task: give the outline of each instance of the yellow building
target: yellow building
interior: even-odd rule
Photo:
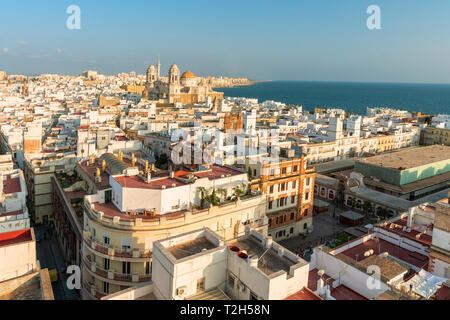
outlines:
[[[450,129],[431,127],[426,127],[422,132],[423,136],[422,138],[422,142],[424,145],[441,144],[445,145],[450,146]]]
[[[377,153],[379,152],[383,152],[393,150],[395,149],[395,144],[396,138],[395,140],[395,135],[377,135]]]

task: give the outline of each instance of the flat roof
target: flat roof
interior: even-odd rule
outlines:
[[[331,290],[331,296],[338,300],[369,300],[353,290],[342,284],[334,288],[333,284],[336,279],[335,279],[325,273],[322,278],[324,281],[324,285],[330,285]],[[308,278],[308,289],[315,291],[317,290],[317,283],[319,279],[318,273],[319,269],[314,269],[309,271]]]
[[[363,260],[358,262],[358,265],[366,269],[372,265],[377,265],[380,269],[381,275],[389,281],[390,280],[408,271],[407,269],[394,260],[388,256],[384,257],[375,254]]]
[[[167,250],[177,259],[182,259],[196,254],[216,248],[217,246],[206,238],[207,237],[203,236],[202,237],[191,240],[174,246],[166,247],[166,251]]]
[[[432,228],[425,234],[412,229],[409,232],[402,229],[407,226],[407,216],[402,218],[398,219],[389,223],[385,226],[380,224],[378,227],[389,231],[397,234],[401,236],[420,243],[427,246],[430,246],[432,242]],[[419,238],[416,237],[420,234]]]
[[[299,262],[292,261],[284,256],[280,256],[273,248],[267,250],[264,246],[258,239],[251,235],[234,240],[229,244],[238,247],[242,251],[246,251],[250,259],[252,256],[256,256],[259,258],[257,268],[267,275],[270,275],[279,271],[284,271],[288,274],[291,266],[295,265]]]
[[[378,255],[386,252],[390,255],[400,260],[422,269],[427,270],[428,266],[429,257],[418,253],[407,250],[397,245],[391,243],[380,238],[377,238],[377,240],[371,239],[356,246],[346,250],[341,253],[337,254],[337,257],[344,257],[343,260],[347,261],[349,257],[354,263],[360,262],[368,258],[364,256],[364,253],[370,250],[374,250],[374,255]]]
[[[213,165],[210,170],[196,172],[178,171],[174,173],[174,178],[171,178],[168,172],[166,177],[163,176],[156,180],[152,181],[149,183],[145,182],[143,179],[136,175],[132,176],[117,176],[113,178],[123,187],[126,188],[160,189],[164,186],[167,188],[177,187],[192,183],[192,182],[182,180],[183,176],[192,175],[200,179],[203,178],[208,178],[209,180],[213,180],[223,178],[228,176],[232,176],[241,175],[247,173],[231,168],[217,165]]]
[[[357,160],[357,162],[369,164],[397,170],[405,170],[441,161],[450,160],[450,146],[436,145],[429,146],[413,148],[410,148],[385,154],[378,155],[371,157]]]
[[[307,288],[304,288],[284,299],[285,300],[323,300],[323,298],[322,298],[316,294],[311,290]]]
[[[4,186],[3,190],[4,194],[11,194],[21,192],[21,190],[20,177],[11,178],[11,175],[6,175],[6,179],[4,181]]]
[[[348,219],[353,220],[358,220],[364,218],[364,216],[360,214],[353,211],[347,211],[342,213],[341,212],[340,216],[343,216]]]

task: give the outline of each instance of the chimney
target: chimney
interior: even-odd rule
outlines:
[[[101,172],[99,168],[96,169],[95,179],[95,183],[101,183],[102,179],[101,176]]]
[[[149,163],[147,159],[145,162],[145,173],[148,174],[149,170]]]
[[[134,153],[132,153],[131,162],[132,167],[134,167],[136,162],[136,159]]]
[[[105,172],[106,170],[106,162],[104,159],[102,162],[102,172]]]
[[[90,162],[89,160],[90,165],[94,165],[95,161],[95,156],[93,155],[90,156]]]
[[[170,178],[172,178],[173,179],[175,174],[174,171],[170,171]]]

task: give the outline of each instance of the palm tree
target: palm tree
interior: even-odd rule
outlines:
[[[233,200],[236,201],[245,193],[244,188],[246,187],[241,186],[237,186],[233,188]]]
[[[216,206],[220,204],[220,198],[218,197],[216,189],[214,188],[212,192],[212,193],[207,196],[207,200],[211,205]]]
[[[228,190],[225,188],[221,188],[217,190],[217,193],[222,196],[224,201],[227,199],[228,195]]]
[[[197,189],[200,193],[201,204],[201,208],[204,208],[204,204],[207,199],[207,192],[205,188],[203,187],[198,187]]]

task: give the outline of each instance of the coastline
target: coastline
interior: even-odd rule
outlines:
[[[251,80],[253,81],[248,81],[247,83],[232,85],[228,85],[217,87],[212,87],[213,89],[228,88],[243,87],[247,86],[251,86],[257,83],[267,82],[271,82],[274,80]]]

